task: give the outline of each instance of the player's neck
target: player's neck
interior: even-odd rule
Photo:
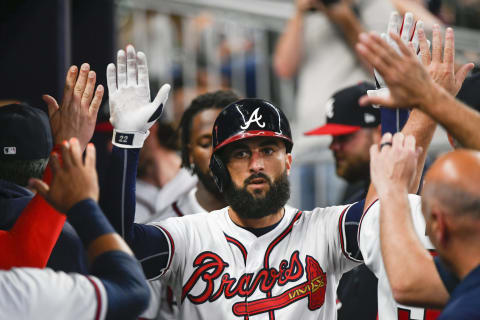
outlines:
[[[242,227],[257,228],[263,228],[271,226],[279,222],[283,217],[285,212],[284,208],[279,209],[277,212],[261,218],[252,218],[248,219],[242,217],[229,206],[228,212],[230,219],[236,224]]]

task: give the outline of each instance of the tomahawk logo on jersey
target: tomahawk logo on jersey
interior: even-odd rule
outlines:
[[[350,240],[356,237],[356,228],[344,229],[345,221],[360,218],[364,203],[358,203],[351,206],[332,207],[323,209],[318,208],[311,212],[302,212],[290,207],[285,208],[285,215],[279,224],[271,231],[259,237],[233,223],[228,214],[228,208],[213,212],[186,216],[182,218],[171,218],[154,225],[169,243],[168,258],[164,263],[167,267],[160,271],[146,270],[147,276],[156,277],[163,274],[163,280],[173,288],[180,305],[180,314],[183,319],[192,319],[223,318],[227,315],[241,319],[285,319],[293,316],[305,319],[329,319],[336,313],[335,300],[335,293],[338,282],[342,274],[361,262],[352,257],[359,252],[348,253],[347,249],[352,249]],[[153,304],[143,316],[147,317],[156,314],[157,305]],[[144,267],[148,268],[148,258]]]

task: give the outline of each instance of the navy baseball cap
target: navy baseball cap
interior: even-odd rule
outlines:
[[[31,160],[49,158],[53,145],[53,141],[49,119],[46,113],[40,109],[36,108],[24,103],[17,103],[0,107],[0,159]]]
[[[371,128],[376,127],[381,123],[380,110],[371,106],[360,107],[358,102],[359,98],[367,93],[367,90],[374,90],[376,86],[367,82],[363,82],[357,85],[345,88],[335,93],[327,102],[325,111],[326,117],[326,124],[303,134],[308,135],[331,135],[333,136],[349,134],[357,131],[362,128]]]

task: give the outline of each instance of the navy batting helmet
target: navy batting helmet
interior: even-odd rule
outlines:
[[[281,110],[269,102],[261,99],[243,99],[230,104],[224,108],[215,121],[212,134],[213,142],[213,151],[210,163],[210,168],[214,179],[220,191],[223,191],[230,181],[230,176],[222,160],[218,155],[218,151],[227,145],[233,142],[245,139],[257,137],[273,137],[281,139],[285,142],[287,154],[291,152],[293,144],[290,127],[288,120]]]

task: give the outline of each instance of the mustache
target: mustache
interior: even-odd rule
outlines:
[[[245,185],[252,183],[250,182],[255,179],[262,178],[267,181],[268,184],[271,185],[272,185],[272,181],[271,180],[268,176],[263,173],[255,173],[257,174],[253,174],[243,181]]]

